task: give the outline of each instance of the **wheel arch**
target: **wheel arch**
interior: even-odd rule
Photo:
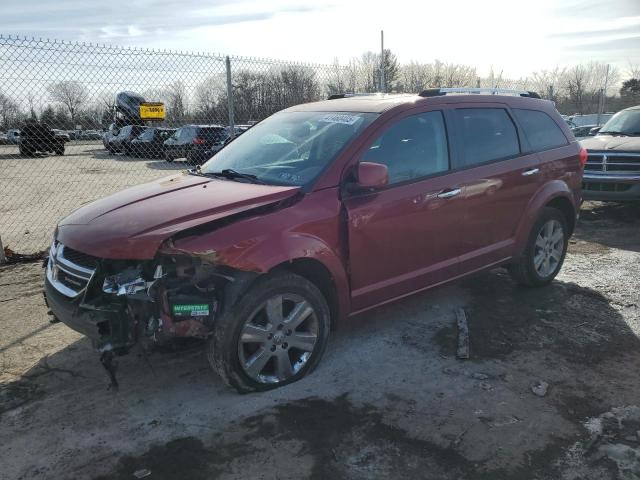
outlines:
[[[576,212],[572,203],[567,197],[563,196],[557,196],[549,201],[543,206],[546,208],[554,208],[558,210],[562,213],[565,218],[567,225],[569,229],[569,236],[573,234],[575,228],[576,222]]]
[[[556,208],[561,211],[567,220],[569,227],[569,235],[571,235],[575,227],[578,207],[575,202],[573,193],[567,184],[561,180],[555,180],[547,183],[539,189],[530,201],[524,214],[516,230],[516,257],[520,256],[526,247],[530,231],[542,211],[546,207]]]
[[[270,270],[270,272],[287,271],[294,273],[306,279],[315,285],[324,296],[329,308],[330,313],[331,329],[335,330],[343,313],[341,308],[335,280],[330,270],[320,261],[314,258],[297,258],[279,264]]]

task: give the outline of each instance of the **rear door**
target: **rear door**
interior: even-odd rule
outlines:
[[[455,109],[449,111],[455,139],[453,167],[459,177],[460,199],[464,211],[458,228],[460,273],[466,273],[498,263],[513,255],[516,229],[529,201],[541,185],[539,158],[536,154],[528,152],[525,139],[519,132],[511,112],[505,104],[457,104]]]
[[[455,232],[458,219],[463,213],[463,203],[455,194],[456,185],[452,184],[449,175],[449,143],[442,110],[424,111],[415,110],[396,117],[383,126],[364,148],[358,160],[386,164],[389,170],[389,186],[376,192],[360,192],[344,198],[348,227],[352,304],[354,310],[360,310],[443,281],[456,275],[457,251]]]

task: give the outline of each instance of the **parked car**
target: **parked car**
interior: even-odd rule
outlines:
[[[582,146],[588,150],[588,159],[585,168],[583,183],[584,199],[606,201],[635,201],[640,200],[640,106],[635,106],[621,111],[612,117],[599,131],[596,136],[582,141]]]
[[[572,132],[576,138],[583,137],[592,136],[596,134],[600,126],[596,125],[584,125],[586,126],[575,127],[571,128]]]
[[[131,142],[149,127],[136,125],[128,125],[118,129],[115,126],[111,131],[109,137],[105,141],[107,145],[107,148],[110,153],[120,153],[131,154]]]
[[[138,137],[131,141],[130,148],[130,153],[135,156],[150,158],[164,158],[164,141],[176,132],[176,129],[164,128],[149,128],[141,133]]]
[[[210,159],[219,151],[230,142],[252,127],[252,125],[236,125],[234,129],[235,129],[235,136],[230,135],[231,129],[229,126],[225,127],[226,132],[228,136],[223,142],[215,144],[210,148],[204,152],[203,157],[206,159]]]
[[[111,123],[108,127],[104,132],[102,136],[103,144],[105,149],[109,150],[112,153],[109,146],[111,142],[116,135],[118,131],[118,129],[115,124],[116,123]]]
[[[18,129],[8,129],[6,133],[8,141],[8,143],[14,145],[18,145],[20,141],[20,130]]]
[[[180,158],[185,158],[190,164],[199,164],[211,158],[206,156],[206,152],[217,146],[221,146],[229,135],[225,127],[218,125],[188,125],[180,128],[168,139],[164,143],[164,155],[166,161],[171,162],[175,159]]]
[[[70,141],[71,139],[70,135],[66,131],[58,129],[52,129],[57,138],[61,139],[62,140],[66,143]]]
[[[226,382],[241,392],[270,389],[301,379],[319,363],[331,329],[339,328],[350,316],[484,269],[506,266],[517,283],[532,287],[550,284],[561,268],[581,200],[582,167],[587,156],[550,102],[535,98],[535,94],[515,91],[515,95],[448,95],[450,90],[434,89],[415,96],[378,96],[336,99],[296,106],[273,115],[235,139],[202,167],[139,186],[83,206],[58,223],[46,268],[45,292],[48,306],[59,320],[93,339],[108,369],[114,353],[123,354],[137,342],[188,336],[206,338],[209,362]]]
[[[34,155],[38,152],[45,153],[54,153],[57,155],[63,155],[65,150],[65,144],[68,140],[68,136],[52,129],[45,123],[30,122],[25,124],[22,128],[19,140],[19,151],[21,155],[26,156]]]

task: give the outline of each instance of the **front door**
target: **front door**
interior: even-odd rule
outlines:
[[[456,185],[451,184],[448,140],[442,111],[428,111],[419,113],[406,113],[392,120],[382,128],[378,136],[366,148],[358,160],[386,164],[389,171],[389,185],[379,191],[354,194],[343,200],[347,211],[352,299],[352,310],[357,311],[441,282],[457,274],[457,247],[455,229],[464,208]]]

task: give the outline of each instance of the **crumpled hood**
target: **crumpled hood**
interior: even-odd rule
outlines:
[[[101,258],[126,259],[149,259],[154,257],[158,248],[163,241],[178,232],[231,215],[277,202],[293,196],[299,191],[299,187],[259,185],[190,175],[185,173],[168,177],[122,191],[79,208],[61,221],[58,226],[58,240],[73,249]]]
[[[615,136],[609,135],[598,135],[593,137],[580,141],[581,146],[587,150],[600,151],[610,150],[623,151],[640,152],[640,137]]]

